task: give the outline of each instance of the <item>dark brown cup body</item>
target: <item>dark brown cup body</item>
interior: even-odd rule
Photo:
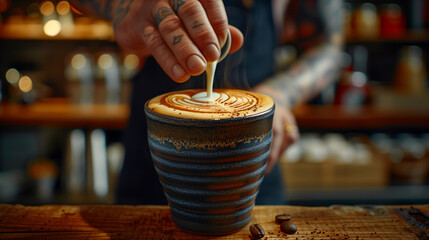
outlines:
[[[207,235],[225,235],[238,231],[251,220],[253,207],[260,185],[263,180],[272,138],[272,120],[274,112],[274,106],[267,111],[253,116],[216,120],[186,119],[162,115],[149,109],[146,102],[145,109],[148,126],[148,138],[153,162],[169,204],[173,221],[184,230],[198,234]]]

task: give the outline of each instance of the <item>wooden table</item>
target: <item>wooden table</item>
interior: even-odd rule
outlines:
[[[193,235],[182,231],[172,222],[168,207],[164,206],[74,206],[52,205],[33,207],[18,205],[0,205],[0,239],[165,239],[212,239],[207,237]],[[419,205],[415,206],[342,206],[320,207],[270,206],[255,206],[253,217],[250,224],[258,223],[265,229],[266,235],[263,239],[417,239],[429,239],[429,205]],[[287,235],[281,232],[279,226],[274,221],[275,215],[284,213],[292,214],[292,220],[298,228],[297,234]],[[249,239],[248,225],[240,231],[234,234],[213,239]],[[415,226],[406,221],[416,219]]]

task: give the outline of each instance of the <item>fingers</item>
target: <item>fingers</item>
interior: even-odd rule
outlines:
[[[270,173],[273,167],[274,167],[278,160],[278,158],[280,154],[282,144],[284,135],[284,133],[281,127],[281,124],[277,123],[278,122],[273,122],[273,136],[271,146],[270,155],[269,155],[267,167],[265,171],[266,174]]]
[[[170,78],[179,83],[184,82],[189,79],[190,75],[187,72],[178,61],[176,57],[165,42],[162,36],[155,26],[148,26],[144,29],[143,36],[144,44],[151,50],[154,57],[164,71]]]
[[[265,172],[266,174],[270,173],[272,169],[278,161],[283,153],[288,147],[299,139],[299,133],[296,127],[296,122],[294,117],[288,109],[279,107],[276,110],[273,121],[273,137],[271,146],[271,150],[266,171]]]
[[[186,29],[188,34],[203,54],[207,61],[211,62],[215,61],[219,58],[220,54],[220,46],[215,32],[212,27],[206,14],[205,10],[200,2],[196,0],[172,0],[172,5],[174,10],[177,14],[181,20]]]
[[[266,174],[270,173],[273,168],[278,161],[281,157],[285,150],[291,145],[299,139],[299,135],[298,131],[294,131],[289,133],[287,133],[283,131],[275,131],[277,132],[273,132],[273,138],[272,142],[270,155],[268,161],[267,167],[265,172]]]
[[[244,41],[244,37],[241,31],[235,27],[230,25],[229,28],[229,29],[231,33],[231,48],[229,54],[231,54],[235,52],[239,49],[240,49],[243,44]]]
[[[166,44],[170,49],[182,67],[191,75],[199,75],[204,71],[207,63],[201,52],[191,39],[184,28],[180,19],[172,10],[167,2],[160,1],[155,5],[154,20],[156,25]]]
[[[218,0],[207,0],[203,1],[193,0],[171,0],[167,1],[154,1],[152,13],[153,20],[139,22],[145,25],[141,33],[144,44],[151,52],[154,57],[162,68],[170,78],[177,82],[184,82],[191,76],[199,75],[205,70],[208,61],[214,61],[218,59],[220,55],[221,47],[219,41],[224,42],[227,34],[228,26],[225,10],[222,1]],[[230,26],[231,36],[231,54],[241,47],[243,43],[243,35],[237,28]]]
[[[205,10],[206,10],[208,19],[216,35],[221,46],[223,46],[225,42],[227,37],[228,25],[228,21],[227,16],[223,2],[224,1],[218,0],[200,0]]]

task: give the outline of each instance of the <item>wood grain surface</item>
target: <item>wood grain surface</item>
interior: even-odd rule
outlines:
[[[235,234],[214,238],[203,236],[192,235],[181,230],[173,223],[167,206],[75,206],[49,205],[33,207],[18,205],[0,205],[0,239],[165,239],[180,239],[184,240],[195,239],[249,239],[249,225],[259,223],[265,230],[265,236],[261,239],[414,239],[425,240],[429,239],[428,219],[426,218],[429,213],[429,205],[405,206],[344,206],[316,207],[274,206],[255,206],[252,222]],[[279,225],[275,224],[275,216],[284,213],[292,215],[292,221],[298,228],[297,234],[287,235],[281,232]],[[414,226],[397,213],[401,209],[419,209],[423,215],[417,217],[423,225]]]

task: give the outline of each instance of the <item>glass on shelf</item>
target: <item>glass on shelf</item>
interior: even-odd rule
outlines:
[[[394,87],[397,92],[418,96],[421,95],[425,95],[427,91],[426,89],[427,73],[426,67],[425,63],[423,59],[423,52],[421,48],[417,46],[406,46],[402,48],[400,58],[396,67],[394,81]]]
[[[402,37],[405,33],[406,28],[405,17],[400,6],[397,4],[393,4],[389,4],[383,5],[380,15],[380,33],[381,37],[388,38],[397,38]]]
[[[362,38],[373,39],[378,37],[379,35],[380,24],[379,17],[376,6],[371,3],[367,2],[362,4],[354,11],[352,19],[352,25],[354,34],[358,37]]]

